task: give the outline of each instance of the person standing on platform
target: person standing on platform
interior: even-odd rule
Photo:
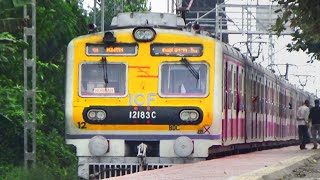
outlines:
[[[304,104],[298,108],[297,112],[297,116],[298,132],[299,136],[300,148],[301,150],[306,149],[307,149],[306,147],[308,132],[308,124],[309,114],[310,112],[309,107],[310,103],[309,100],[305,100]]]
[[[315,102],[315,106],[310,109],[310,116],[309,116],[312,121],[311,133],[312,135],[312,141],[314,145],[315,146],[311,149],[317,149],[317,135],[320,135],[320,114],[319,99],[317,99],[313,102]]]

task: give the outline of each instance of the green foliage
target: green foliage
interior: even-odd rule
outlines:
[[[124,12],[139,12],[150,11],[150,9],[148,9],[147,4],[147,0],[125,0],[124,5]]]
[[[82,34],[86,33],[86,17],[82,14],[83,10],[78,7],[77,1],[69,1],[57,0],[55,1],[43,0],[37,2],[37,53],[41,57],[37,59],[37,78],[36,101],[37,115],[36,113],[37,127],[36,135],[37,149],[36,156],[38,169],[30,171],[25,171],[18,167],[22,167],[24,163],[24,143],[23,124],[24,120],[23,93],[23,49],[27,47],[26,43],[15,37],[22,37],[22,29],[14,29],[10,34],[6,32],[0,34],[0,100],[1,114],[6,118],[0,118],[1,123],[0,130],[0,179],[65,179],[67,180],[76,178],[77,164],[75,149],[69,145],[65,145],[64,134],[64,98],[65,62],[66,46],[71,39]],[[0,19],[17,18],[22,17],[21,9],[17,10],[6,10],[7,13],[0,12]],[[31,120],[31,113],[27,115]]]
[[[53,173],[52,172],[51,168],[44,164],[43,165],[39,165],[35,168],[25,169],[21,167],[19,167],[11,168],[10,170],[4,178],[3,176],[3,180],[49,180],[71,180],[76,179],[76,174],[74,175],[62,176],[64,175],[57,175]],[[69,169],[67,169],[65,170],[70,172],[69,174],[70,174],[76,173],[73,170]],[[73,172],[71,173],[70,170]]]
[[[83,13],[83,9],[80,9],[77,1],[69,1],[69,3],[62,0],[53,1],[51,0],[42,0],[37,2],[37,51],[39,58],[48,62],[61,63],[65,63],[60,61],[61,55],[66,53],[66,48],[69,41],[75,37],[87,33],[87,20]]]
[[[31,0],[0,0],[0,11],[8,9],[11,9],[23,6],[33,1]]]
[[[16,56],[11,56],[13,55],[27,47],[27,43],[21,40],[18,40],[13,36],[7,32],[2,32],[4,33],[0,33],[0,62],[7,62],[10,60],[15,59],[16,59]],[[1,69],[1,63],[0,65],[0,71]],[[3,70],[2,72],[4,72]],[[10,56],[10,59],[9,58]]]
[[[24,131],[23,126],[24,118],[23,95],[24,91],[23,84],[23,50],[29,46],[18,38],[22,38],[22,28],[21,24],[22,12],[22,8],[16,8],[12,10],[5,9],[1,5],[4,1],[0,1],[0,33],[0,46],[0,105],[1,109],[0,124],[0,179],[33,179],[76,179],[77,163],[76,153],[74,148],[65,144],[64,135],[64,118],[65,60],[66,48],[69,41],[75,37],[87,33],[86,25],[88,21],[85,10],[80,7],[77,0],[45,0],[37,1],[37,62],[37,72],[36,105],[37,110],[36,117],[37,124],[36,137],[37,149],[36,153],[37,163],[36,169],[31,169],[27,171],[21,168],[24,163]],[[146,11],[146,0],[137,0],[125,2],[124,11]],[[106,15],[106,23],[109,24],[113,15],[113,1],[106,1],[107,5]],[[4,0],[16,3],[19,7],[25,0]],[[30,20],[22,23],[30,25]],[[10,33],[2,31],[5,29],[10,30]],[[31,119],[31,113],[26,115]]]
[[[14,33],[12,32],[18,33],[16,32],[22,31],[23,27],[22,26],[22,22],[24,22],[23,17],[23,6],[32,1],[30,0],[0,0],[0,32],[9,32]]]
[[[110,24],[113,17],[119,12],[121,12],[121,6],[122,0],[116,0],[116,5],[113,0],[105,0],[105,11],[104,20],[105,18],[104,25],[105,29],[110,29]],[[123,0],[123,12],[139,12],[150,11],[147,6],[147,0]],[[97,14],[97,26],[100,27],[101,27],[100,23],[101,15],[101,11],[98,11]],[[93,19],[93,9],[89,14],[90,19]],[[97,6],[100,10],[101,5],[102,4],[97,3]],[[115,6],[116,8],[116,13],[115,10]]]
[[[1,113],[7,117],[0,119],[1,123],[0,130],[0,148],[0,178],[1,180],[1,175],[5,174],[8,170],[14,166],[19,165],[23,159],[23,108],[22,104],[23,99],[22,92],[22,87],[17,86],[15,87],[6,87],[1,81],[0,83],[2,87],[0,90],[0,101]]]
[[[291,34],[292,38],[292,43],[287,46],[289,51],[297,51],[301,50],[311,55],[311,62],[316,59],[320,61],[320,35],[319,33],[320,29],[319,25],[320,21],[320,1],[308,0],[274,0],[283,7],[277,11],[284,13],[277,19],[275,26],[274,25],[273,30],[279,35],[285,28],[284,24],[288,23],[290,24],[290,28],[295,29],[295,32]]]

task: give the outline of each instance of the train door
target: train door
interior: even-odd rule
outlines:
[[[294,117],[293,119],[294,115],[294,107],[293,109],[294,103],[293,97],[294,95],[294,89],[291,89],[290,91],[289,102],[288,107],[289,105],[289,119],[290,123],[289,130],[289,136],[292,137],[294,136],[294,132],[293,134],[294,128]]]
[[[258,89],[259,95],[258,94],[259,100],[259,105],[258,103],[259,109],[258,114],[259,118],[258,119],[259,123],[258,132],[259,130],[258,135],[260,140],[263,139],[264,127],[264,115],[263,117],[264,111],[264,84],[263,77],[259,76],[258,82],[259,86],[259,91]]]
[[[257,106],[257,99],[258,101],[257,92],[257,77],[254,71],[253,71],[251,75],[251,88],[250,86],[251,92],[251,98],[249,102],[251,104],[251,108],[250,113],[251,111],[250,124],[251,126],[249,127],[251,131],[250,134],[251,135],[250,137],[251,139],[255,139],[256,137],[256,128]]]
[[[224,72],[224,119],[222,125],[222,137],[223,141],[227,141],[228,137],[229,139],[228,127],[230,126],[229,123],[229,119],[231,119],[231,109],[233,96],[232,95],[232,65],[231,63],[227,61],[226,56],[225,58],[224,67],[225,65]]]
[[[281,140],[284,136],[284,131],[283,127],[284,125],[285,117],[284,106],[283,108],[285,101],[284,103],[285,97],[284,88],[282,88],[283,86],[283,84],[280,90],[280,111],[279,109],[280,113],[280,134]]]
[[[266,93],[265,89],[266,89],[265,87],[266,83],[265,78],[263,75],[261,78],[261,98],[262,96],[261,103],[261,130],[262,130],[260,134],[261,134],[261,139],[264,140],[264,135],[266,131],[265,124],[266,124],[265,122],[266,116],[265,118],[266,110],[265,111],[266,103]]]
[[[258,99],[256,103],[257,108],[256,111],[256,138],[261,138],[261,130],[262,132],[261,125],[261,105],[262,101],[261,90],[261,80],[260,76],[257,76],[257,88],[256,86],[257,90],[257,97]]]
[[[228,64],[225,60],[223,67],[224,65],[223,72],[223,83],[224,81],[223,88],[223,112],[222,129],[222,141],[226,141],[227,136],[226,132],[226,127],[228,115],[228,91],[227,80],[228,68]]]
[[[289,132],[291,123],[290,118],[290,111],[291,113],[289,105],[290,101],[290,89],[288,88],[289,89],[285,89],[285,94],[286,92],[285,96],[286,100],[284,106],[286,114],[285,117],[286,115],[285,126],[285,131],[284,136],[286,137],[290,136],[290,130]]]
[[[296,119],[296,115],[297,109],[299,102],[298,93],[295,88],[293,102],[293,108],[292,106],[293,110],[293,131],[294,137],[297,137],[298,136],[297,133]]]
[[[241,66],[239,66],[238,69],[238,75],[239,79],[238,82],[238,86],[237,105],[237,138],[243,139],[245,132],[244,134],[245,128],[244,130],[245,124],[245,120],[244,122],[245,117],[244,104],[244,76],[244,68]]]
[[[264,139],[268,138],[269,132],[269,125],[268,118],[270,117],[269,114],[269,105],[270,107],[269,101],[270,103],[269,99],[270,95],[269,89],[269,85],[270,83],[266,77],[265,82],[264,88],[265,90],[265,113],[264,118],[265,116],[264,125],[264,130],[265,128],[264,135]]]
[[[276,119],[275,121],[276,118],[275,113],[276,115],[275,109],[276,103],[275,101],[276,97],[275,99],[276,89],[276,85],[273,81],[271,84],[273,85],[271,85],[272,91],[271,89],[272,93],[272,97],[271,102],[272,102],[271,107],[272,105],[271,114],[272,117],[271,122],[271,135],[274,139],[275,133],[275,123]]]
[[[253,89],[254,89],[253,95],[254,93],[253,104],[253,108],[254,106],[253,111],[253,139],[256,139],[258,135],[258,130],[257,132],[258,126],[258,113],[259,103],[258,86],[258,78],[256,74],[254,75],[254,79],[253,83],[254,85]]]
[[[223,141],[232,140],[233,138],[236,134],[235,132],[236,128],[236,118],[237,114],[236,112],[237,100],[237,96],[238,90],[236,90],[237,84],[237,68],[236,64],[230,61],[228,61],[228,58],[225,58],[225,63],[224,80],[225,84],[224,85],[224,96],[225,94],[224,103],[224,117],[222,131],[223,137]]]
[[[240,99],[239,92],[239,67],[241,66],[237,65],[236,67],[235,78],[234,77],[235,83],[234,82],[235,88],[234,101],[235,117],[235,124],[233,132],[234,133],[233,137],[237,139],[238,139],[239,127],[239,103]]]
[[[246,69],[246,73],[245,75],[246,81],[245,86],[246,90],[246,94],[245,113],[245,134],[246,142],[250,142],[252,138],[253,134],[252,132],[253,130],[253,105],[252,101],[253,97],[253,77],[252,68],[248,66]]]
[[[276,108],[276,129],[275,127],[276,131],[276,134],[277,140],[280,136],[280,106],[281,108],[280,99],[280,84],[277,83],[276,98],[277,105]]]
[[[233,76],[232,83],[233,101],[231,113],[232,113],[231,118],[232,116],[231,123],[231,138],[232,140],[237,139],[238,135],[238,112],[239,94],[239,89],[238,85],[239,79],[239,74],[238,69],[239,71],[239,65],[237,64],[233,64],[232,72]]]
[[[227,129],[227,137],[229,137],[232,141],[234,133],[233,135],[235,117],[235,110],[234,106],[235,92],[235,77],[236,71],[235,64],[229,61],[228,64],[228,102],[228,110]]]

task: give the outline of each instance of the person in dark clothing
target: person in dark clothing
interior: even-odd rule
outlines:
[[[315,102],[315,106],[310,109],[310,114],[309,116],[312,121],[312,125],[311,129],[312,139],[314,145],[313,149],[317,149],[317,135],[320,135],[320,114],[319,99],[317,99],[313,102]]]
[[[308,134],[308,126],[309,114],[310,112],[309,107],[310,103],[309,100],[305,100],[304,104],[298,108],[297,113],[297,117],[298,131],[300,144],[300,148],[301,150],[308,149],[304,146],[306,146]]]

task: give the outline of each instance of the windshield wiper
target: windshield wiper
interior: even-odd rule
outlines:
[[[186,58],[183,57],[180,61],[187,67],[192,75],[198,80],[199,80],[199,72],[195,70],[195,69]]]
[[[104,77],[105,87],[106,87],[108,83],[108,79],[107,66],[108,63],[106,57],[102,57],[101,60],[101,62],[103,66],[103,71]]]

